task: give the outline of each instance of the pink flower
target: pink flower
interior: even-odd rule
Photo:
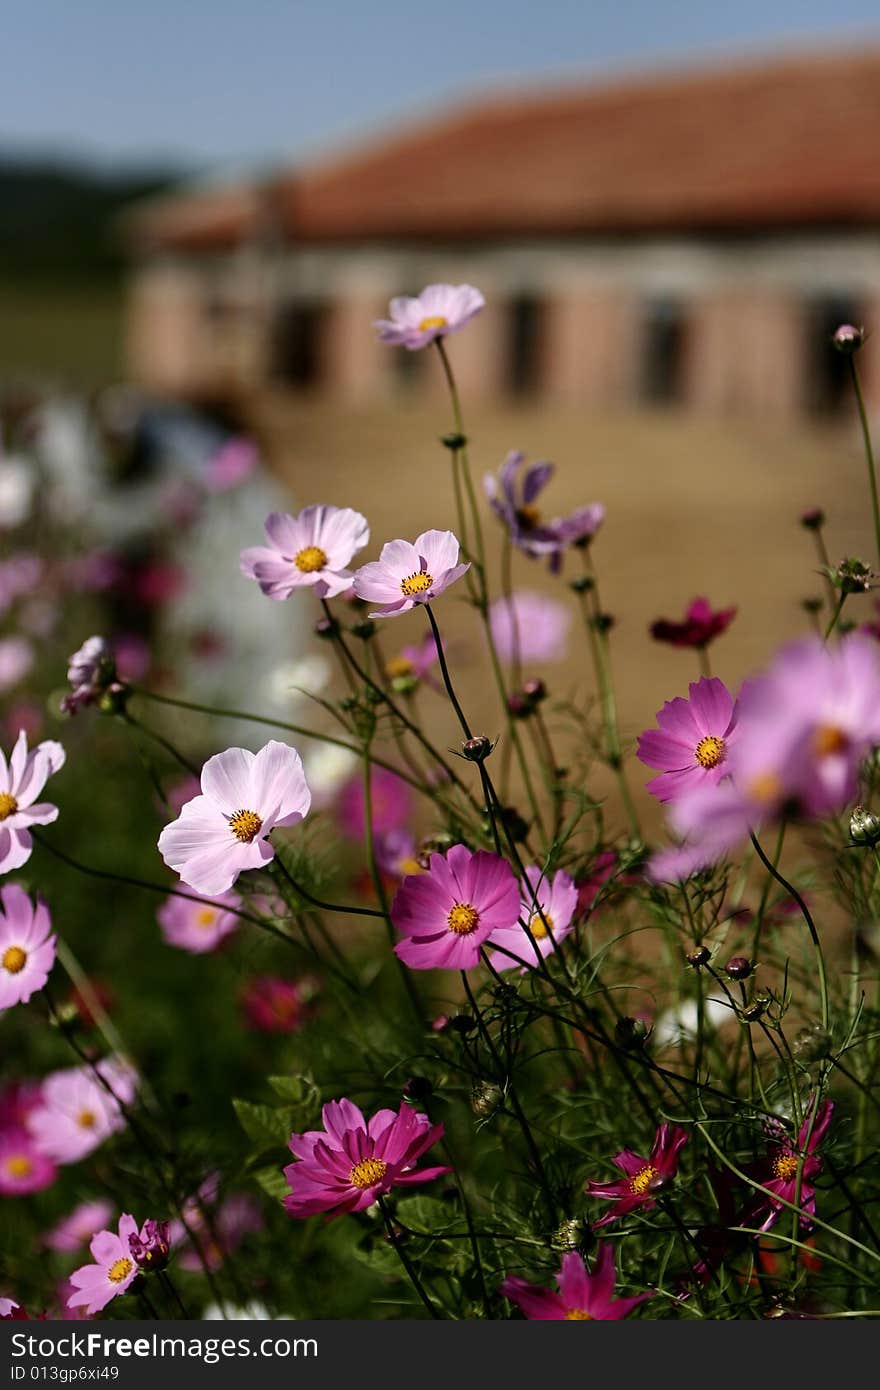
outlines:
[[[127,682],[141,681],[149,669],[151,661],[151,653],[149,645],[142,637],[135,633],[121,633],[112,638],[112,650],[120,680]]]
[[[420,534],[412,544],[401,539],[384,544],[379,561],[362,566],[354,575],[354,586],[357,597],[368,602],[382,604],[381,608],[370,613],[371,617],[390,617],[409,611],[416,605],[430,602],[441,594],[470,568],[469,563],[459,564],[459,543],[453,532],[433,530]]]
[[[137,1221],[130,1214],[123,1214],[118,1221],[118,1235],[108,1230],[99,1231],[91,1240],[89,1249],[95,1263],[73,1270],[69,1281],[75,1292],[68,1297],[67,1304],[69,1308],[84,1307],[88,1315],[100,1312],[112,1299],[125,1293],[140,1272],[131,1252],[130,1238],[138,1233]]]
[[[74,1252],[87,1243],[109,1220],[112,1214],[112,1204],[103,1198],[80,1203],[71,1213],[56,1224],[43,1238],[43,1244],[50,1249],[63,1253]]]
[[[522,899],[519,911],[521,921],[528,922],[534,946],[520,921],[511,926],[496,929],[489,939],[489,944],[501,949],[492,953],[490,960],[496,970],[512,969],[518,964],[506,952],[536,966],[539,958],[552,953],[570,932],[578,898],[577,890],[571,876],[563,870],[558,870],[551,881],[544,877],[540,868],[534,865],[526,868],[526,882],[521,884]],[[527,966],[520,966],[521,973],[525,973]]]
[[[34,658],[33,646],[23,638],[16,635],[0,639],[0,694],[10,690],[21,681],[31,668]]]
[[[797,1201],[798,1170],[801,1166],[800,1206],[804,1214],[800,1218],[802,1226],[809,1227],[816,1208],[815,1187],[812,1180],[822,1171],[822,1161],[815,1152],[825,1139],[833,1117],[834,1103],[827,1100],[820,1103],[812,1096],[794,1144],[780,1124],[768,1125],[766,1132],[767,1154],[764,1159],[744,1166],[743,1172],[777,1196],[794,1205]],[[761,1221],[760,1230],[769,1230],[786,1210],[780,1202],[762,1192],[755,1192],[739,1223],[750,1227]]]
[[[55,1162],[63,1164],[76,1162],[88,1155],[113,1134],[123,1129],[126,1123],[122,1108],[132,1102],[136,1087],[136,1079],[132,1069],[115,1057],[97,1063],[94,1069],[88,1066],[66,1069],[50,1074],[43,1082],[40,1101],[27,1117],[27,1127],[37,1149]]]
[[[54,962],[56,938],[51,935],[51,922],[48,909],[41,898],[34,904],[22,888],[13,883],[0,889],[0,1013],[16,1004],[26,1002],[46,984]]]
[[[638,1208],[648,1211],[656,1204],[656,1196],[675,1176],[678,1166],[678,1153],[689,1138],[688,1132],[681,1127],[663,1122],[658,1128],[649,1158],[643,1158],[631,1150],[623,1150],[614,1157],[614,1164],[625,1174],[624,1178],[610,1183],[588,1182],[585,1191],[589,1195],[613,1200],[615,1204],[609,1212],[591,1224],[596,1229],[617,1220]]]
[[[501,1286],[501,1292],[519,1307],[528,1320],[620,1320],[626,1318],[634,1308],[652,1296],[650,1292],[622,1299],[612,1298],[616,1278],[613,1248],[608,1241],[600,1241],[596,1248],[593,1272],[589,1274],[580,1255],[576,1253],[565,1254],[557,1280],[559,1293],[529,1283],[515,1276],[508,1277]]]
[[[28,860],[32,851],[32,838],[27,827],[52,823],[58,818],[58,808],[53,804],[35,802],[48,778],[63,766],[66,756],[60,743],[45,740],[28,754],[26,733],[21,730],[8,763],[0,749],[0,875],[19,868]]]
[[[281,1034],[288,1034],[300,1031],[306,1020],[306,1005],[302,985],[298,981],[267,975],[256,977],[248,982],[241,994],[241,1010],[248,1025],[258,1031]]]
[[[445,854],[431,854],[427,872],[405,878],[392,903],[391,920],[403,938],[394,948],[397,956],[414,969],[440,968],[466,970],[479,964],[481,945],[500,929],[516,927],[520,912],[520,892],[514,874],[505,860],[487,851],[472,852],[463,845],[455,845]]]
[[[171,895],[159,909],[157,915],[163,938],[168,944],[195,954],[210,953],[239,926],[236,911],[240,906],[240,899],[236,894],[226,893],[209,902],[198,902]]]
[[[383,1108],[367,1122],[359,1108],[347,1099],[327,1103],[322,1110],[323,1130],[291,1135],[289,1145],[297,1161],[283,1169],[292,1193],[282,1201],[290,1215],[304,1218],[322,1212],[342,1213],[365,1210],[395,1186],[410,1186],[431,1180],[450,1171],[445,1165],[418,1170],[413,1166],[423,1153],[444,1135],[443,1124],[432,1125],[427,1117],[402,1102],[397,1113]]]
[[[569,546],[585,547],[600,529],[605,517],[605,505],[597,502],[580,507],[568,516],[545,520],[535,502],[552,477],[555,465],[544,461],[526,466],[526,457],[521,451],[513,450],[507,455],[500,468],[497,478],[492,474],[484,475],[484,490],[491,508],[508,530],[511,543],[531,558],[547,557],[551,573],[560,573],[565,552]]]
[[[183,881],[205,896],[214,897],[227,893],[242,872],[263,867],[274,858],[275,850],[267,838],[276,827],[295,825],[308,813],[311,799],[299,755],[292,747],[271,740],[256,755],[243,748],[232,748],[207,760],[201,774],[201,794],[185,804],[178,818],[163,829],[157,845],[167,865],[178,872]]]
[[[485,307],[484,296],[471,285],[434,284],[427,286],[418,297],[399,297],[392,299],[390,306],[390,320],[376,320],[375,325],[381,341],[415,350],[425,347],[436,339],[457,332]]]
[[[509,665],[518,658],[524,662],[560,661],[566,657],[568,636],[572,617],[570,609],[563,603],[528,590],[522,590],[496,600],[490,605],[489,616],[492,638],[501,661]]]
[[[404,645],[397,654],[387,662],[385,667],[386,675],[394,682],[408,683],[405,688],[411,689],[420,680],[426,680],[429,684],[436,685],[430,679],[429,673],[438,662],[438,651],[433,633],[429,631],[419,644]]]
[[[735,736],[736,712],[733,697],[719,678],[703,678],[689,686],[689,700],[679,697],[666,703],[656,716],[660,729],[643,732],[639,737],[637,755],[641,761],[651,767],[662,769],[662,775],[647,782],[647,790],[662,801],[671,801],[708,784],[714,786],[727,774],[731,743]]]
[[[713,610],[705,597],[698,597],[691,602],[682,621],[659,619],[651,625],[650,632],[654,639],[678,647],[705,648],[717,637],[724,633],[737,614],[737,607],[724,610]]]
[[[70,656],[67,677],[72,690],[62,698],[61,709],[72,716],[79,709],[93,704],[104,692],[116,678],[116,669],[113,654],[104,638],[99,635],[94,635],[86,640],[78,650]]]
[[[227,491],[240,485],[257,470],[259,463],[259,453],[254,442],[246,437],[231,437],[224,442],[209,458],[205,464],[203,476],[205,485],[209,492],[219,493]]]
[[[352,572],[346,568],[356,552],[369,542],[369,527],[365,518],[355,510],[324,505],[305,507],[296,517],[286,513],[271,513],[264,524],[270,546],[248,548],[241,552],[241,573],[257,581],[263,593],[276,600],[287,599],[298,587],[313,586],[319,598],[336,597],[352,584]]]
[[[396,878],[423,873],[423,868],[418,859],[418,847],[415,838],[408,829],[401,827],[376,836],[375,851],[378,866],[383,872]]]
[[[381,835],[405,825],[412,817],[412,797],[408,784],[388,769],[373,765],[370,774],[372,829],[374,834]],[[340,793],[338,812],[341,831],[351,840],[362,841],[365,831],[365,802],[363,778],[359,772],[347,782]]]
[[[23,1127],[0,1130],[0,1195],[10,1197],[26,1195],[44,1190],[53,1184],[57,1176],[57,1169],[52,1161],[37,1150],[31,1137]]]

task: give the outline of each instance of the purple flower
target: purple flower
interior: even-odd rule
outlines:
[[[570,931],[578,900],[578,891],[571,876],[563,870],[557,870],[552,881],[545,876],[537,865],[526,867],[526,882],[521,884],[520,920],[512,925],[494,930],[488,943],[498,948],[489,959],[496,970],[512,969],[519,963],[510,956],[538,965],[538,955],[545,957],[554,951]],[[523,922],[528,922],[534,947],[526,931]],[[523,965],[520,973],[525,973],[527,966]]]
[[[413,1165],[445,1132],[442,1124],[432,1125],[427,1117],[402,1101],[398,1112],[382,1108],[367,1122],[360,1109],[348,1099],[326,1103],[322,1112],[324,1130],[291,1135],[289,1145],[297,1161],[283,1169],[292,1191],[283,1204],[291,1216],[304,1218],[322,1212],[344,1213],[365,1210],[395,1186],[410,1186],[432,1180],[450,1171],[445,1165],[418,1170]]]
[[[561,661],[567,655],[567,643],[572,617],[570,608],[557,600],[528,590],[519,590],[507,597],[498,598],[490,605],[489,616],[492,638],[500,660],[506,664],[512,664],[518,659],[523,662]]]
[[[435,853],[430,856],[429,867],[425,873],[405,878],[391,906],[391,919],[403,938],[395,947],[395,954],[412,968],[468,970],[479,963],[482,944],[497,930],[516,926],[520,911],[520,892],[514,874],[505,860],[487,851],[472,852],[463,845],[455,845],[444,855]]]
[[[643,732],[639,737],[637,755],[642,762],[651,767],[662,769],[661,775],[647,783],[647,790],[664,802],[676,800],[707,785],[715,786],[729,772],[728,761],[737,723],[736,710],[733,698],[720,678],[704,678],[689,685],[689,699],[679,697],[666,703],[656,715],[659,729]]]
[[[797,1204],[798,1169],[801,1168],[800,1196],[801,1224],[808,1228],[811,1224],[809,1216],[815,1214],[816,1204],[815,1187],[812,1181],[822,1169],[822,1161],[815,1152],[825,1139],[833,1117],[834,1103],[827,1100],[819,1103],[817,1098],[811,1097],[805,1118],[801,1125],[795,1142],[791,1141],[780,1124],[772,1124],[766,1128],[767,1154],[763,1160],[746,1165],[743,1171],[756,1182],[786,1202]],[[760,1230],[769,1230],[785,1210],[783,1203],[762,1192],[757,1191],[741,1217],[741,1224],[751,1226],[760,1222]]]
[[[593,1272],[588,1272],[581,1256],[575,1252],[565,1255],[557,1279],[558,1293],[532,1284],[515,1276],[508,1277],[501,1286],[501,1292],[519,1307],[528,1320],[620,1320],[626,1318],[634,1308],[652,1296],[650,1292],[622,1299],[612,1298],[616,1277],[613,1248],[610,1242],[601,1241],[597,1244]]]
[[[299,755],[293,748],[273,740],[256,754],[241,748],[231,748],[207,760],[201,772],[201,794],[184,805],[178,818],[163,829],[157,844],[165,861],[190,887],[211,898],[227,893],[242,871],[263,867],[274,858],[275,850],[266,837],[278,826],[289,826],[301,821],[308,812],[311,799]]]
[[[650,633],[654,639],[677,647],[688,648],[705,648],[727,629],[737,614],[737,607],[714,611],[706,597],[698,597],[691,602],[682,621],[659,619],[650,626]]]
[[[391,300],[389,320],[377,320],[374,325],[381,341],[413,350],[421,349],[437,339],[459,331],[479,312],[485,307],[485,300],[480,291],[469,285],[434,284],[427,286],[418,297],[398,297]]]
[[[355,553],[369,542],[369,527],[365,518],[355,510],[324,505],[305,507],[296,517],[286,513],[271,513],[264,524],[270,546],[252,547],[241,551],[240,568],[244,575],[258,582],[263,593],[276,600],[285,600],[299,587],[314,587],[318,598],[332,598],[349,589],[353,575],[347,567]]]
[[[140,1272],[131,1251],[130,1239],[138,1233],[137,1223],[132,1215],[124,1214],[119,1219],[117,1234],[106,1230],[98,1232],[90,1242],[90,1250],[94,1263],[73,1271],[69,1281],[75,1291],[66,1301],[69,1308],[83,1307],[88,1315],[101,1312],[112,1299],[125,1293]]]
[[[526,462],[525,455],[520,451],[511,451],[502,463],[497,479],[492,473],[484,476],[484,489],[490,506],[508,530],[512,544],[532,558],[547,557],[551,571],[557,573],[561,569],[564,552],[569,546],[586,544],[596,533],[604,520],[605,507],[597,502],[580,508],[568,516],[545,522],[535,501],[553,476],[554,464],[542,461],[529,466],[519,475]]]
[[[0,891],[0,1013],[16,1004],[26,1002],[46,984],[55,960],[56,938],[51,935],[51,919],[46,904],[39,898],[35,905],[22,888],[15,884],[7,884]]]
[[[139,1269],[145,1271],[155,1271],[164,1268],[168,1261],[171,1247],[168,1221],[159,1221],[149,1218],[143,1225],[139,1233],[132,1233],[129,1237],[130,1251]]]
[[[61,709],[72,715],[79,709],[94,703],[115,679],[116,673],[114,655],[104,638],[95,634],[86,640],[80,648],[69,658],[68,679],[72,690],[61,700]]]
[[[28,826],[50,824],[58,818],[58,808],[50,803],[37,803],[36,799],[49,777],[63,767],[65,755],[62,745],[54,741],[44,741],[28,754],[26,733],[22,729],[8,762],[0,749],[0,875],[19,868],[28,860],[32,851],[32,840]]]
[[[623,1217],[636,1209],[649,1210],[656,1204],[656,1196],[677,1174],[679,1152],[690,1137],[684,1128],[664,1122],[658,1128],[649,1157],[645,1158],[628,1149],[618,1152],[613,1161],[625,1177],[610,1183],[588,1182],[585,1190],[588,1195],[614,1200],[615,1206],[592,1225],[595,1230]]]
[[[409,611],[416,605],[430,602],[441,594],[470,568],[469,563],[459,564],[459,543],[453,532],[433,530],[420,534],[413,543],[397,540],[386,543],[382,549],[379,561],[366,564],[354,574],[354,587],[357,597],[372,603],[380,603],[382,607],[370,613],[371,617],[390,617]]]
[[[371,827],[374,835],[380,835],[403,826],[411,820],[413,812],[413,799],[408,783],[388,769],[372,765],[370,775]],[[346,837],[358,842],[363,840],[366,826],[366,802],[363,776],[359,773],[346,782],[340,793],[338,808],[338,817],[341,830]]]

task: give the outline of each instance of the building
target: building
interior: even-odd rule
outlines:
[[[126,226],[135,261],[128,312],[129,363],[134,377],[149,388],[194,398],[223,399],[272,388],[325,393],[350,404],[428,388],[423,355],[376,349],[372,325],[393,294],[413,292],[433,280],[470,281],[483,289],[490,306],[454,345],[471,396],[524,395],[596,409],[667,404],[710,412],[791,418],[809,412],[832,414],[846,398],[846,367],[827,342],[838,322],[880,322],[880,48],[826,55],[799,55],[480,101],[356,149],[252,184],[190,191],[134,209]],[[880,409],[880,354],[869,345],[864,354],[867,396]]]

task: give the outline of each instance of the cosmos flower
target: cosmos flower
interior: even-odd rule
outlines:
[[[423,867],[418,858],[419,849],[416,840],[411,831],[404,827],[399,827],[377,835],[375,839],[375,851],[377,864],[382,872],[394,878],[423,873]]]
[[[689,685],[689,699],[679,697],[666,703],[657,714],[658,729],[643,732],[639,737],[637,755],[648,766],[661,769],[661,775],[647,783],[646,789],[663,802],[673,801],[708,784],[714,786],[728,773],[731,743],[736,736],[736,708],[733,698],[721,679],[705,677]]]
[[[397,540],[386,543],[382,549],[379,560],[361,567],[354,575],[354,587],[357,597],[365,601],[383,605],[369,614],[373,618],[394,616],[411,610],[415,605],[430,603],[467,572],[471,565],[459,563],[460,544],[452,532],[432,530],[419,535],[413,543]]]
[[[51,922],[48,908],[40,898],[34,904],[21,887],[15,884],[8,884],[0,890],[0,1013],[16,1004],[26,1002],[46,984],[54,962],[56,938],[51,935]]]
[[[81,1203],[67,1216],[61,1219],[43,1238],[42,1243],[48,1248],[61,1253],[69,1253],[77,1250],[87,1243],[98,1231],[104,1228],[112,1214],[112,1205],[107,1199],[96,1199]]]
[[[521,883],[520,921],[510,926],[494,930],[488,943],[500,949],[491,953],[490,960],[496,970],[513,969],[518,963],[503,951],[537,965],[539,956],[545,957],[554,951],[571,930],[578,899],[577,889],[571,876],[563,870],[558,870],[550,881],[537,865],[526,867],[526,882]],[[533,944],[526,932],[522,922],[528,922]],[[521,973],[525,973],[526,966],[520,966]]]
[[[396,655],[386,662],[385,672],[395,689],[411,690],[418,682],[423,680],[437,687],[431,680],[430,673],[439,660],[436,642],[433,633],[429,630],[419,644],[411,644],[403,646]]]
[[[626,1148],[615,1156],[613,1162],[624,1174],[623,1178],[610,1183],[588,1182],[585,1190],[588,1195],[612,1200],[615,1204],[606,1214],[590,1224],[596,1229],[619,1219],[636,1209],[649,1210],[656,1204],[656,1196],[674,1177],[677,1171],[679,1151],[689,1140],[687,1129],[664,1122],[658,1128],[649,1157],[645,1158]]]
[[[300,982],[271,975],[262,975],[249,980],[241,994],[241,1011],[248,1025],[258,1031],[281,1034],[289,1034],[299,1031],[306,1021],[307,1011],[303,987]],[[304,992],[310,997],[314,990],[310,988]]]
[[[565,550],[571,546],[587,544],[601,527],[605,514],[604,504],[596,502],[577,509],[567,517],[558,517],[546,522],[536,503],[540,494],[553,476],[555,465],[543,461],[527,466],[524,453],[514,450],[507,455],[501,466],[497,477],[492,473],[484,475],[484,490],[491,508],[507,530],[512,544],[531,558],[547,558],[551,572],[558,573],[561,568]]]
[[[214,494],[228,491],[240,485],[254,474],[259,465],[259,453],[255,444],[251,439],[244,437],[230,437],[207,459],[203,469],[203,479],[206,489]]]
[[[140,1271],[131,1251],[130,1239],[138,1234],[138,1225],[133,1216],[124,1213],[119,1220],[117,1234],[107,1230],[99,1231],[90,1241],[90,1250],[94,1263],[78,1268],[71,1273],[69,1281],[75,1292],[68,1296],[67,1305],[71,1308],[84,1308],[87,1314],[92,1315],[102,1311],[112,1299],[126,1293]]]
[[[398,957],[414,969],[470,969],[479,963],[482,944],[499,929],[516,927],[521,910],[519,886],[510,867],[504,859],[487,851],[472,852],[463,845],[454,845],[446,854],[432,853],[426,873],[405,878],[391,906],[391,921],[403,937],[394,948]]]
[[[38,1151],[60,1164],[74,1163],[91,1153],[113,1134],[123,1129],[126,1123],[122,1107],[132,1103],[136,1088],[136,1077],[131,1068],[117,1058],[110,1057],[99,1062],[94,1067],[86,1066],[57,1071],[45,1078],[41,1088],[40,1102],[28,1113],[26,1125]]]
[[[801,1166],[800,1205],[802,1210],[801,1225],[809,1229],[811,1215],[815,1214],[816,1202],[814,1179],[822,1170],[822,1159],[815,1154],[828,1133],[834,1110],[834,1103],[811,1096],[804,1119],[793,1143],[781,1124],[770,1123],[766,1128],[767,1153],[764,1159],[744,1165],[743,1171],[752,1179],[786,1202],[797,1204],[797,1169]],[[761,1231],[769,1230],[786,1209],[781,1202],[762,1192],[755,1192],[739,1223],[748,1226],[760,1224]]]
[[[32,645],[25,638],[15,635],[0,639],[0,695],[15,687],[30,670],[34,660],[34,651]]]
[[[157,913],[162,935],[166,943],[194,954],[212,953],[237,927],[239,920],[236,913],[242,902],[236,894],[226,892],[210,902],[198,902],[172,895],[162,904]]]
[[[558,1292],[530,1284],[515,1276],[509,1276],[501,1286],[501,1292],[519,1307],[528,1320],[620,1320],[626,1318],[634,1308],[652,1296],[650,1292],[622,1299],[612,1298],[616,1278],[613,1247],[608,1241],[600,1241],[596,1248],[593,1270],[589,1273],[581,1256],[576,1253],[565,1254],[557,1280]]]
[[[690,604],[682,621],[658,619],[650,627],[651,636],[658,641],[682,648],[705,648],[728,628],[737,614],[737,607],[714,611],[706,597],[696,597]]]
[[[296,824],[308,813],[311,799],[299,754],[292,748],[273,739],[256,754],[241,748],[231,748],[207,760],[201,773],[201,794],[184,805],[178,818],[163,829],[157,845],[167,865],[176,871],[184,882],[205,896],[216,897],[228,892],[242,872],[263,867],[273,859],[276,851],[267,838],[276,827]]]
[[[353,556],[368,543],[370,532],[366,519],[355,510],[325,505],[315,505],[304,508],[296,517],[286,513],[271,513],[264,524],[270,546],[253,547],[241,551],[241,572],[258,583],[263,593],[276,600],[288,599],[297,588],[313,586],[318,598],[331,598],[344,592],[352,584],[352,575],[347,567]]]
[[[327,1103],[322,1109],[323,1130],[291,1135],[289,1146],[296,1160],[283,1170],[292,1192],[282,1202],[291,1216],[304,1218],[320,1212],[343,1213],[367,1209],[394,1186],[410,1186],[431,1180],[451,1170],[444,1166],[416,1170],[413,1165],[444,1133],[443,1125],[432,1125],[427,1116],[412,1109],[407,1103],[402,1101],[398,1112],[382,1108],[367,1122],[359,1108],[347,1099]]]
[[[36,1149],[32,1138],[22,1126],[0,1130],[0,1195],[7,1197],[21,1196],[44,1190],[53,1184],[57,1176],[56,1164]]]
[[[413,811],[412,795],[408,784],[388,769],[373,764],[370,771],[371,827],[374,835],[382,835],[406,825],[411,819]],[[345,785],[340,794],[338,806],[339,827],[347,838],[359,842],[363,840],[365,829],[365,792],[362,775],[358,772]]]
[[[572,619],[571,610],[563,603],[529,590],[519,590],[507,597],[498,598],[489,607],[489,619],[493,642],[500,659],[504,664],[513,664],[517,659],[523,662],[553,662],[563,660],[567,653],[568,636]]]
[[[116,675],[113,653],[103,637],[95,635],[86,640],[78,650],[69,658],[68,681],[72,690],[62,699],[61,709],[73,715],[79,709],[94,703],[113,681]]]
[[[0,875],[19,868],[28,860],[32,851],[32,839],[28,826],[50,824],[58,818],[58,808],[51,803],[35,801],[49,777],[63,766],[65,759],[64,747],[54,741],[44,741],[28,753],[26,732],[21,730],[8,762],[0,749]]]
[[[404,296],[391,299],[389,320],[376,320],[375,325],[380,341],[414,350],[421,349],[437,339],[457,332],[485,307],[485,300],[480,291],[469,285],[431,284],[415,297]]]

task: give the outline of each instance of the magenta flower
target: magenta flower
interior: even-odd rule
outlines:
[[[410,683],[407,688],[411,689],[414,684],[422,679],[433,685],[429,674],[439,660],[436,642],[433,633],[429,631],[419,644],[411,644],[403,646],[396,655],[388,660],[385,668],[386,674],[391,681]]]
[[[365,518],[355,510],[324,505],[305,507],[296,517],[286,513],[271,513],[264,524],[270,546],[248,548],[241,552],[241,572],[258,583],[263,593],[276,600],[288,599],[298,587],[314,587],[319,599],[338,596],[350,587],[353,577],[347,567],[355,553],[369,542],[369,527]]]
[[[485,300],[480,291],[469,285],[431,284],[417,297],[404,296],[391,299],[389,320],[377,320],[374,325],[381,341],[413,350],[421,349],[437,339],[459,331],[479,312],[485,307]]]
[[[303,1027],[307,1016],[306,1002],[302,983],[269,975],[255,977],[247,983],[241,994],[241,1010],[248,1025],[258,1031],[280,1034],[290,1034],[298,1031]],[[306,990],[307,994],[311,995],[312,990]]]
[[[651,625],[650,632],[653,639],[682,648],[705,648],[729,627],[738,612],[736,606],[723,610],[713,610],[706,597],[699,597],[692,600],[682,621],[659,619]]]
[[[597,502],[578,509],[568,516],[545,521],[536,503],[538,497],[549,482],[554,472],[554,465],[543,461],[525,467],[526,459],[522,451],[511,451],[502,464],[497,478],[492,474],[484,475],[484,490],[492,509],[507,529],[512,544],[531,558],[547,557],[551,572],[559,573],[565,550],[571,546],[588,544],[601,526],[605,515],[604,505]]]
[[[117,1234],[107,1230],[99,1231],[91,1240],[90,1250],[94,1263],[79,1268],[72,1272],[69,1281],[74,1290],[66,1302],[69,1308],[84,1308],[87,1314],[92,1315],[102,1311],[112,1299],[125,1293],[140,1272],[131,1251],[130,1239],[138,1233],[137,1223],[133,1216],[124,1213],[119,1220]]]
[[[89,1242],[93,1235],[105,1227],[112,1214],[112,1204],[103,1198],[80,1203],[69,1215],[58,1222],[43,1238],[43,1244],[50,1249],[63,1253],[74,1252]]]
[[[26,1124],[37,1150],[59,1164],[77,1162],[92,1152],[113,1134],[123,1129],[126,1123],[122,1107],[132,1103],[136,1088],[136,1076],[130,1067],[116,1058],[107,1058],[97,1063],[94,1069],[88,1066],[66,1069],[50,1074],[43,1083],[39,1102],[28,1114]]]
[[[283,1169],[292,1192],[282,1202],[291,1216],[305,1218],[324,1211],[339,1215],[368,1208],[395,1186],[411,1186],[429,1181],[450,1171],[445,1165],[416,1170],[413,1165],[445,1132],[442,1124],[432,1125],[427,1117],[402,1101],[398,1113],[382,1108],[367,1122],[359,1108],[347,1099],[327,1103],[322,1109],[323,1130],[291,1135],[289,1145],[297,1161]]]
[[[810,1228],[810,1216],[815,1214],[816,1204],[815,1186],[812,1180],[821,1172],[823,1164],[816,1151],[825,1139],[833,1117],[834,1103],[827,1100],[820,1102],[812,1096],[794,1144],[781,1124],[768,1125],[766,1129],[767,1153],[763,1160],[745,1165],[743,1171],[756,1182],[787,1202],[797,1204],[797,1169],[802,1162],[800,1191],[801,1225]],[[762,1192],[755,1192],[741,1219],[741,1225],[753,1226],[760,1222],[760,1230],[769,1230],[785,1210],[782,1203]]]
[[[157,915],[163,938],[168,944],[195,954],[211,953],[237,928],[239,919],[236,913],[242,902],[236,894],[226,893],[209,902],[198,902],[171,895],[158,910]]]
[[[575,1252],[565,1255],[557,1278],[558,1292],[530,1284],[521,1278],[509,1276],[501,1286],[501,1291],[510,1301],[515,1302],[528,1320],[620,1320],[626,1318],[636,1306],[653,1296],[650,1292],[622,1299],[612,1298],[616,1277],[613,1248],[610,1242],[601,1241],[597,1244],[593,1272],[588,1272],[581,1256]]]
[[[154,1271],[163,1269],[167,1264],[171,1248],[170,1237],[170,1223],[166,1221],[158,1221],[152,1218],[145,1221],[140,1232],[129,1235],[129,1245],[131,1253],[139,1270]]]
[[[17,1127],[0,1130],[0,1195],[10,1197],[26,1195],[44,1190],[53,1184],[57,1176],[57,1166],[35,1147],[33,1139],[24,1128]]]
[[[371,824],[374,835],[381,835],[398,828],[410,821],[413,813],[412,795],[408,784],[390,770],[373,765],[370,772]],[[355,841],[362,841],[365,833],[365,800],[363,778],[359,772],[346,782],[340,793],[338,805],[338,817],[341,830],[346,837]]]
[[[708,785],[715,785],[729,772],[728,761],[737,721],[734,699],[721,680],[705,677],[689,685],[689,699],[678,697],[666,703],[656,715],[659,729],[643,732],[638,740],[637,757],[648,766],[661,769],[661,775],[647,783],[647,790],[663,802],[677,800],[687,793]]]
[[[28,826],[50,824],[58,818],[58,809],[55,805],[35,801],[48,779],[64,765],[65,753],[60,743],[45,740],[28,754],[26,733],[21,730],[8,762],[0,749],[0,875],[19,868],[28,860],[32,851],[32,839]]]
[[[217,897],[227,892],[242,872],[263,867],[274,858],[275,850],[267,838],[276,827],[293,825],[302,820],[309,810],[311,799],[299,754],[293,748],[272,739],[256,755],[243,748],[231,748],[207,760],[201,772],[201,794],[184,805],[178,818],[163,829],[157,845],[167,865],[178,872],[184,882],[206,896]]]
[[[554,951],[571,930],[578,899],[577,889],[571,876],[563,870],[557,870],[551,882],[537,865],[526,867],[526,882],[521,883],[520,921],[511,926],[495,929],[489,939],[489,944],[498,948],[489,959],[497,971],[514,968],[518,963],[511,955],[534,965],[538,965],[538,956],[545,957]],[[527,921],[534,946],[523,925]],[[525,973],[527,966],[523,965],[520,973]]]
[[[408,875],[416,875],[424,872],[423,867],[418,858],[419,849],[412,832],[401,826],[376,836],[375,849],[377,863],[382,872],[395,878],[402,878]]]
[[[371,617],[390,617],[409,611],[416,605],[431,602],[470,569],[469,563],[459,564],[459,543],[453,532],[432,530],[418,536],[413,544],[399,539],[386,543],[382,549],[379,561],[362,566],[354,575],[354,587],[357,598],[383,606],[370,613]]]
[[[588,1182],[585,1190],[588,1195],[614,1200],[614,1206],[603,1217],[591,1223],[594,1229],[610,1224],[636,1209],[649,1210],[656,1204],[656,1196],[675,1176],[678,1166],[678,1153],[690,1137],[684,1128],[664,1122],[658,1128],[649,1158],[643,1158],[627,1148],[614,1157],[614,1164],[625,1174],[624,1178],[610,1183]]]
[[[16,1004],[26,1002],[46,984],[54,962],[56,938],[51,935],[51,920],[45,903],[40,899],[34,904],[21,887],[9,883],[0,890],[0,1013]]]
[[[559,601],[528,590],[520,590],[507,597],[498,598],[490,605],[489,618],[492,638],[500,660],[506,664],[512,664],[518,659],[523,662],[561,661],[565,658],[572,617],[570,608]]]
[[[440,968],[466,970],[479,964],[481,945],[499,929],[517,927],[520,910],[520,892],[512,870],[505,860],[487,851],[472,852],[463,845],[455,845],[444,855],[435,853],[430,856],[429,867],[425,873],[405,878],[392,903],[391,920],[403,938],[394,948],[399,958],[414,969]]]

